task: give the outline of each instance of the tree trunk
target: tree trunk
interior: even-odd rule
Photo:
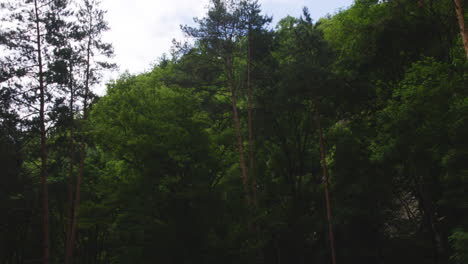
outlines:
[[[454,0],[455,5],[456,9],[457,16],[458,22],[460,29],[460,33],[462,37],[464,48],[467,57],[468,59],[468,30],[465,26],[464,14],[463,7],[461,1],[462,0]]]
[[[41,176],[43,211],[43,264],[49,264],[50,254],[49,222],[49,210],[48,197],[47,174],[47,157],[46,140],[45,117],[45,88],[43,76],[43,67],[41,45],[41,38],[39,21],[38,8],[37,0],[34,0],[35,17],[37,44],[39,75],[40,104],[39,114],[40,116],[41,146]]]
[[[319,130],[320,152],[321,163],[322,167],[323,179],[325,192],[326,206],[327,218],[328,226],[328,230],[330,242],[330,247],[332,260],[332,264],[336,264],[335,244],[334,237],[332,222],[331,208],[329,190],[329,184],[327,168],[326,163],[326,156],[324,142],[323,131],[321,125],[318,108],[317,106],[316,113],[316,120],[317,126]]]
[[[234,122],[238,146],[239,158],[241,170],[241,178],[243,185],[246,197],[246,202],[250,207],[251,201],[248,185],[247,176],[247,171],[244,153],[243,142],[240,126],[240,120],[238,115],[236,98],[235,91],[235,85],[233,69],[232,60],[231,58],[226,58],[226,71],[231,95],[231,99],[233,115]]]
[[[66,264],[70,263],[73,258],[74,244],[76,235],[76,231],[78,212],[80,201],[81,185],[83,181],[84,175],[84,164],[86,156],[86,144],[84,139],[82,136],[80,147],[80,154],[79,173],[76,186],[74,206],[73,219],[71,229],[70,241],[70,245],[67,251],[67,256],[70,261]],[[85,89],[83,103],[83,121],[87,121],[88,109],[89,81],[90,81],[90,62],[92,38],[91,35],[92,17],[90,16],[89,24],[89,28],[90,32],[88,32],[89,36],[87,47],[86,71],[85,80]]]
[[[69,175],[68,198],[69,209],[68,212],[68,220],[66,234],[66,241],[65,264],[69,264],[70,262],[69,249],[72,244],[71,237],[71,233],[73,221],[74,209],[74,172],[73,174],[74,168],[74,124],[74,111],[73,113],[74,99],[73,83],[72,74],[72,67],[70,64],[70,75],[69,86],[71,98],[70,99],[70,120],[71,124],[70,133],[70,158]]]
[[[251,181],[252,201],[255,208],[258,206],[257,196],[256,181],[254,169],[254,153],[253,149],[254,145],[253,135],[252,114],[252,98],[251,75],[251,42],[252,44],[251,36],[251,32],[250,34],[251,29],[249,28],[248,44],[247,61],[247,79],[248,101],[248,119],[249,141],[249,155],[250,165],[249,163],[250,169],[249,167]]]

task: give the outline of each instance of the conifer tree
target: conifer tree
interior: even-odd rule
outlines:
[[[104,19],[105,11],[99,8],[100,1],[96,0],[84,0],[77,13],[78,20],[75,35],[79,37],[78,41],[79,48],[74,61],[80,62],[74,67],[81,66],[77,71],[81,71],[81,80],[73,77],[73,82],[82,82],[76,89],[81,88],[78,92],[82,98],[82,123],[86,122],[89,112],[90,102],[94,96],[90,88],[99,82],[101,74],[103,70],[115,68],[115,65],[105,60],[113,56],[113,49],[111,44],[103,42],[102,38],[102,34],[109,29],[107,22]],[[71,191],[73,187],[69,190],[69,196],[73,197],[70,201],[71,212],[69,216],[71,220],[67,229],[67,233],[65,259],[65,264],[72,263],[76,238],[78,215],[81,198],[81,188],[84,178],[85,170],[86,148],[85,126],[81,125],[81,135],[78,175],[76,183],[75,190]],[[99,57],[104,60],[100,61]],[[74,185],[71,181],[70,185]]]
[[[254,148],[253,121],[252,122],[253,114],[253,100],[252,73],[254,64],[253,59],[253,55],[255,40],[254,38],[265,30],[266,25],[271,22],[272,18],[260,14],[261,12],[260,6],[256,0],[247,0],[240,3],[243,15],[242,18],[243,28],[246,32],[244,33],[247,39],[246,66],[246,83],[247,93],[248,115],[248,130],[249,152],[249,182],[252,195],[252,200],[254,207],[258,207],[257,194],[257,190],[255,174],[255,168],[254,163],[255,159]]]
[[[48,264],[50,259],[49,205],[48,182],[47,184],[48,172],[47,127],[51,125],[47,119],[48,106],[55,95],[52,91],[54,87],[60,84],[59,76],[63,74],[62,69],[56,67],[55,55],[51,52],[62,43],[56,34],[63,25],[63,20],[55,18],[69,15],[66,11],[68,0],[47,1],[35,0],[26,0],[20,2],[3,4],[10,14],[3,19],[10,26],[3,30],[0,44],[7,50],[6,60],[10,62],[7,80],[7,85],[13,85],[17,88],[14,94],[15,103],[20,107],[25,115],[34,117],[35,123],[39,128],[40,148],[40,172],[42,195],[43,241],[43,263]]]
[[[208,12],[207,17],[194,20],[200,24],[198,28],[185,26],[181,28],[187,35],[195,38],[214,56],[222,60],[226,77],[226,84],[230,90],[231,104],[239,157],[239,163],[241,170],[241,178],[244,189],[247,204],[250,205],[252,201],[251,190],[249,187],[247,167],[245,158],[243,138],[241,130],[241,124],[238,111],[236,91],[239,85],[236,80],[235,61],[239,56],[239,46],[237,42],[240,38],[245,36],[245,32],[243,22],[241,17],[242,11],[239,1],[231,0],[212,0],[211,4],[213,5]]]

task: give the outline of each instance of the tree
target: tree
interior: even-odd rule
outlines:
[[[460,36],[461,34],[463,44],[467,58],[468,58],[468,30],[465,26],[465,21],[463,8],[461,0],[454,0],[454,2],[456,10],[457,18],[460,30]]]
[[[39,113],[41,136],[41,175],[43,190],[42,188],[43,196],[43,218],[44,246],[44,256],[43,263],[48,264],[50,256],[49,222],[48,192],[47,181],[47,161],[46,138],[46,132],[45,125],[46,127],[45,116],[45,91],[43,66],[41,44],[42,44],[40,24],[39,12],[38,7],[37,0],[34,0],[34,7],[36,30],[37,60],[38,66],[37,66],[39,70],[38,74],[39,82],[39,100],[40,102]]]
[[[226,78],[226,84],[229,88],[231,99],[233,118],[237,141],[239,158],[239,163],[241,170],[241,178],[244,189],[247,204],[250,205],[252,201],[251,192],[248,182],[247,168],[245,159],[243,138],[241,131],[241,124],[237,104],[236,88],[239,86],[236,81],[235,62],[238,57],[239,50],[237,41],[244,36],[244,29],[241,18],[242,11],[239,4],[236,1],[212,0],[213,5],[209,11],[207,17],[195,20],[199,25],[198,29],[186,26],[182,27],[183,31],[189,36],[196,38],[200,43],[202,47],[208,50],[212,56],[220,58],[224,64],[224,71]]]
[[[40,261],[38,256],[45,255],[43,226],[41,170],[46,162],[50,248],[49,263],[228,263],[323,263],[343,260],[364,264],[387,263],[464,263],[467,257],[468,209],[465,190],[468,183],[468,105],[466,55],[460,44],[459,30],[452,1],[412,0],[385,1],[358,0],[349,8],[313,23],[307,8],[301,17],[285,17],[274,30],[265,28],[269,18],[262,16],[257,2],[245,0],[212,1],[208,14],[195,28],[184,27],[185,32],[196,40],[193,46],[187,45],[160,60],[150,71],[135,75],[125,73],[107,85],[107,95],[96,97],[92,92],[102,70],[110,66],[105,55],[111,55],[111,46],[101,41],[101,32],[107,28],[97,2],[83,0],[80,7],[65,1],[40,1],[28,0],[22,3],[0,4],[3,20],[0,32],[0,212],[0,263],[27,263]],[[42,162],[41,137],[44,130],[47,160]],[[39,54],[42,60],[42,74],[38,65]]]
[[[253,53],[255,50],[254,44],[256,43],[255,36],[259,36],[264,33],[266,25],[271,22],[272,18],[260,14],[261,12],[260,6],[257,1],[242,1],[240,4],[243,15],[241,19],[246,32],[247,43],[246,62],[246,78],[247,98],[248,120],[248,130],[249,152],[249,162],[250,186],[252,194],[252,198],[254,207],[258,207],[257,194],[257,189],[255,177],[255,172],[254,159],[255,161],[254,148],[253,121],[252,122],[253,114],[253,102],[252,79],[252,67],[254,66],[253,57]]]
[[[336,263],[336,259],[331,212],[331,204],[329,192],[329,180],[326,159],[326,152],[321,117],[326,110],[333,108],[326,104],[337,96],[336,93],[339,82],[335,76],[331,73],[330,69],[332,54],[324,41],[321,33],[312,22],[308,10],[304,7],[303,16],[299,19],[289,18],[285,19],[280,22],[281,28],[278,32],[281,45],[280,51],[284,52],[277,55],[283,55],[280,59],[286,68],[285,72],[288,85],[294,82],[295,89],[303,92],[305,96],[302,100],[308,100],[302,104],[305,104],[309,113],[314,115],[309,122],[315,119],[315,128],[317,132],[320,152],[320,163],[322,167],[322,178],[324,189],[327,223],[328,221],[328,233],[332,263]]]
[[[105,11],[99,9],[99,1],[95,0],[85,0],[78,13],[78,30],[77,34],[82,42],[80,43],[81,47],[79,51],[84,52],[81,56],[83,74],[82,95],[83,99],[82,116],[82,121],[86,122],[88,116],[90,99],[92,99],[91,86],[99,81],[100,70],[112,68],[116,66],[106,62],[94,60],[100,55],[106,58],[113,56],[113,50],[111,45],[102,41],[102,33],[108,30],[109,28],[104,18]],[[74,199],[69,201],[74,203],[69,205],[73,211],[70,215],[71,220],[67,232],[65,263],[70,263],[73,258],[73,253],[75,242],[78,214],[81,196],[81,187],[83,180],[85,171],[86,145],[84,134],[84,130],[82,129],[82,136],[80,146],[80,154],[79,169]]]
[[[464,145],[460,132],[467,128],[458,121],[464,122],[460,118],[466,110],[463,102],[467,94],[463,91],[467,78],[462,74],[464,66],[458,69],[441,62],[429,58],[422,61],[414,63],[407,73],[394,93],[394,97],[380,114],[380,129],[378,137],[379,146],[374,146],[376,156],[399,168],[396,181],[401,181],[399,193],[407,192],[414,198],[418,213],[414,220],[420,223],[422,230],[416,234],[429,243],[425,247],[432,249],[432,260],[435,264],[448,255],[448,238],[452,228],[459,226],[459,221],[443,213],[459,211],[458,207],[449,196],[456,197],[457,191],[452,183],[464,181],[465,175],[458,170],[457,161],[463,154],[458,149]],[[445,225],[439,223],[443,217]],[[398,133],[404,129],[405,133]],[[405,199],[403,194],[399,194]]]
[[[16,94],[15,98],[22,106],[33,110],[32,115],[37,113],[38,117],[37,121],[40,132],[40,158],[41,162],[40,173],[42,189],[43,229],[43,263],[49,263],[50,259],[49,209],[49,201],[47,177],[48,176],[47,127],[48,122],[46,118],[48,99],[54,95],[50,92],[51,86],[58,82],[54,79],[49,77],[59,73],[50,65],[54,65],[53,58],[50,53],[51,48],[53,48],[55,43],[50,42],[51,37],[59,25],[55,21],[50,19],[55,14],[63,12],[67,4],[67,1],[60,1],[46,2],[35,0],[22,3],[9,4],[8,8],[11,12],[9,16],[9,23],[13,27],[6,30],[2,39],[2,44],[10,51],[7,60],[12,63],[11,67],[12,73],[7,80],[11,83],[16,80],[16,86],[22,89]]]
[[[178,262],[217,263],[226,250],[206,239],[210,237],[223,244],[223,235],[227,222],[219,218],[227,208],[220,204],[219,195],[213,188],[219,172],[215,150],[209,128],[213,122],[202,109],[203,97],[194,94],[193,89],[163,85],[158,78],[158,68],[152,72],[136,76],[123,76],[108,87],[108,95],[100,100],[91,111],[90,122],[94,128],[93,137],[99,149],[105,151],[102,156],[104,164],[99,174],[112,185],[102,205],[111,206],[113,219],[113,247],[109,253],[123,262],[133,260],[141,263],[164,262]],[[86,216],[94,220],[99,214],[90,214]],[[102,211],[98,203],[95,210]]]

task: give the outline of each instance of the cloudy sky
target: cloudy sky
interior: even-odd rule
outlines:
[[[108,11],[106,19],[112,29],[104,35],[106,41],[113,43],[116,55],[114,60],[120,67],[118,71],[108,75],[105,79],[114,78],[121,72],[127,70],[131,73],[139,73],[151,68],[152,64],[164,53],[168,53],[172,44],[172,39],[185,40],[180,30],[180,24],[193,25],[193,17],[203,17],[209,0],[102,0],[102,8]],[[264,13],[273,17],[273,24],[287,15],[299,16],[303,7],[307,5],[314,20],[329,14],[333,14],[341,8],[347,8],[354,0],[259,0]]]

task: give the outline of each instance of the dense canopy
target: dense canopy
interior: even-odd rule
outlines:
[[[163,56],[150,71],[139,74],[125,73],[106,84],[106,95],[99,97],[91,91],[101,83],[103,72],[114,67],[112,44],[102,41],[102,35],[109,27],[97,0],[26,0],[0,3],[0,213],[0,264],[44,263],[89,264],[163,263],[186,264],[235,263],[335,263],[468,264],[468,76],[468,30],[465,24],[468,7],[467,0],[356,0],[349,8],[313,22],[306,6],[301,17],[284,17],[275,26],[256,0],[211,0],[206,16],[196,19],[196,26],[181,26],[181,30],[193,40],[192,44],[175,42],[172,54]]]

